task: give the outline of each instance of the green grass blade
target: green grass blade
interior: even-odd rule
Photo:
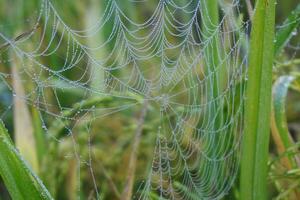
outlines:
[[[40,180],[32,171],[28,166],[14,146],[1,120],[0,123],[0,174],[13,200],[26,200],[30,199],[35,200],[46,199],[52,199],[49,193]]]
[[[23,65],[18,58],[11,52],[12,64],[10,67],[13,77],[12,81],[15,94],[13,98],[14,106],[13,112],[14,116],[14,138],[15,144],[22,156],[28,163],[37,174],[39,170],[39,165],[37,153],[36,143],[34,135],[34,130],[31,115],[27,105],[25,101],[21,97],[25,97],[26,91],[24,85],[21,81],[22,79],[19,73],[20,69],[18,68]]]
[[[275,83],[273,89],[274,114],[276,123],[276,124],[280,134],[282,140],[286,149],[292,146],[291,140],[292,139],[287,136],[289,135],[288,130],[286,119],[285,104],[288,89],[290,85],[295,79],[295,77],[291,76],[281,76]]]
[[[279,54],[284,47],[289,41],[294,34],[300,24],[300,4],[298,4],[298,5],[291,13],[284,22],[281,29],[276,33],[275,46],[275,55]]]
[[[206,73],[214,72],[214,74],[209,81],[211,85],[208,98],[215,99],[220,91],[220,87],[221,83],[220,78],[222,77],[221,70],[216,71],[216,69],[220,63],[220,51],[218,30],[219,28],[219,13],[218,9],[219,9],[217,0],[202,0],[200,5],[203,19],[202,18],[203,41],[208,41],[208,44],[204,51],[205,59],[204,61]],[[214,108],[212,108],[212,113],[215,113]],[[211,105],[214,107],[218,107],[218,105]]]
[[[102,13],[98,12],[103,10],[101,1],[93,0],[89,0],[83,14],[84,18],[84,23],[86,27],[87,30],[91,28],[95,24],[97,24],[97,19],[98,21],[101,16],[101,14]],[[91,83],[90,87],[98,91],[103,91],[105,88],[105,71],[92,61],[90,66],[91,80],[90,84]],[[95,47],[95,44],[101,44],[105,43],[105,39],[103,36],[102,32],[100,33],[92,35],[93,34],[89,33],[93,36],[87,37],[86,42],[88,46],[92,48]],[[94,56],[94,58],[102,58],[107,54],[105,53],[106,49],[101,48],[100,50],[95,51],[92,51],[88,52]]]
[[[45,133],[42,127],[43,127],[42,121],[38,109],[32,106],[31,108],[32,118],[32,122],[34,130],[35,145],[36,147],[37,153],[37,157],[39,162],[39,166],[41,165],[43,158],[44,157],[46,152],[47,146],[45,135]]]
[[[256,0],[256,8],[253,16],[253,20],[250,44],[249,76],[247,86],[247,96],[245,112],[245,129],[243,141],[243,148],[241,162],[241,199],[246,200],[262,200],[267,199],[267,178],[268,166],[267,168],[270,128],[271,95],[272,83],[272,69],[274,46],[275,6],[275,0]]]
[[[276,129],[275,133],[278,133],[278,135],[280,142],[279,146],[283,146],[278,150],[282,150],[283,151],[278,153],[283,153],[288,149],[295,145],[294,144],[294,143],[289,132],[288,127],[286,116],[285,107],[286,99],[288,91],[289,88],[295,79],[295,77],[293,76],[281,76],[275,83],[273,87],[273,102],[272,111]],[[290,160],[292,164],[292,166],[297,167],[297,165],[296,161],[290,158]]]

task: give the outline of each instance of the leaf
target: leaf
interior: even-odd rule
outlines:
[[[276,134],[277,135],[273,138],[278,138],[275,142],[278,149],[279,153],[282,153],[294,145],[294,143],[290,135],[286,118],[285,106],[287,94],[288,90],[295,78],[294,76],[281,76],[275,83],[273,87],[273,104],[272,108],[273,110],[272,114],[273,113],[272,117],[275,119],[271,120],[274,122],[273,126],[275,130],[271,132],[274,134],[272,135]],[[291,160],[292,163],[295,167],[296,165],[295,161]]]
[[[101,15],[99,11],[103,10],[102,9],[101,1],[93,0],[89,0],[87,4],[88,4],[83,15],[84,17],[84,22],[87,30],[88,30],[96,24],[97,24],[97,21]],[[105,78],[105,74],[104,70],[92,61],[91,62],[90,66],[91,84],[91,88],[98,91],[103,91],[104,88],[105,90],[105,84],[104,82]],[[86,39],[87,41],[87,45],[90,47],[94,47],[96,43],[97,44],[101,44],[105,43],[105,39],[102,34],[95,34],[91,33],[87,33],[91,35],[91,36]],[[100,50],[89,52],[96,58],[102,58],[106,55],[105,53],[105,49],[101,48],[100,49]]]
[[[53,199],[41,181],[33,172],[24,160],[14,146],[12,140],[11,140],[7,131],[4,126],[1,120],[0,123],[0,174],[12,198],[18,200],[26,200],[30,199],[35,200],[46,199]]]
[[[267,199],[267,180],[268,168],[267,164],[268,160],[269,136],[270,130],[271,93],[272,85],[272,70],[274,42],[275,10],[275,0],[257,0],[253,17],[253,21],[250,42],[249,69],[246,97],[247,95],[245,111],[245,126],[242,150],[241,167],[241,199],[246,200],[262,200]]]
[[[32,121],[34,132],[35,141],[36,145],[37,156],[39,163],[39,167],[41,163],[46,152],[47,146],[45,135],[45,133],[43,129],[43,122],[42,122],[40,114],[37,108],[33,107],[31,107],[32,117]]]
[[[298,5],[291,13],[284,22],[280,29],[276,34],[275,45],[275,55],[279,54],[281,51],[289,41],[294,34],[297,28],[300,24],[300,4],[298,4]]]
[[[18,67],[22,66],[15,54],[11,53],[13,60],[11,68],[12,72],[13,86],[15,94],[13,98],[14,108],[14,136],[17,147],[22,155],[28,162],[31,166],[35,172],[38,172],[39,168],[36,145],[34,130],[30,113],[24,98],[25,98],[25,90],[18,71]]]
[[[273,139],[277,148],[279,154],[278,159],[284,167],[284,171],[288,169],[288,172],[293,171],[293,170],[298,168],[297,161],[297,149],[294,148],[295,144],[289,132],[288,127],[286,116],[285,107],[288,90],[292,83],[295,81],[296,77],[292,76],[280,76],[276,81],[273,86],[273,97],[271,122],[272,134]],[[288,189],[292,181],[287,176],[287,179],[283,179],[275,180],[276,185],[280,186],[281,190],[285,191],[289,190],[289,199],[299,199],[299,193],[296,188],[293,190]],[[280,194],[277,198],[281,198]],[[285,175],[290,175],[289,172]]]

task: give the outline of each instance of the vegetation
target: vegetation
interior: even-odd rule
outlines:
[[[270,112],[271,108],[270,104],[271,100],[272,70],[274,42],[275,6],[275,1],[261,1],[257,0],[255,8],[256,8],[252,20],[252,27],[250,43],[249,68],[249,79],[247,85],[247,95],[245,117],[245,127],[243,149],[241,167],[241,199],[266,199],[267,183],[267,168],[268,154],[269,136]]]
[[[189,0],[174,1],[179,5],[194,8],[199,4],[202,15],[196,16],[201,37],[192,38],[204,48],[200,65],[204,67],[186,74],[188,78],[173,87],[162,86],[159,94],[152,94],[155,98],[148,98],[148,89],[153,86],[149,83],[143,83],[144,79],[129,80],[127,84],[142,86],[138,92],[119,85],[114,77],[122,78],[138,72],[117,68],[125,63],[124,57],[143,57],[143,53],[123,49],[124,42],[135,30],[125,17],[119,16],[107,21],[101,29],[101,34],[93,34],[93,28],[86,33],[90,37],[78,37],[78,42],[93,48],[84,48],[75,44],[70,31],[51,13],[35,25],[36,19],[42,1],[34,0],[0,1],[0,199],[118,199],[127,200],[136,198],[165,199],[172,198],[163,192],[175,189],[181,194],[173,198],[198,199],[220,198],[231,200],[300,199],[300,33],[300,4],[294,0],[279,2],[272,0],[240,1],[235,13],[230,14],[229,21],[222,20],[222,13],[230,9],[229,0],[199,0],[189,4]],[[63,21],[71,27],[81,30],[95,25],[112,1],[99,1],[95,0],[79,1],[68,0],[64,1],[52,0],[53,4]],[[148,79],[152,80],[160,72],[158,68],[164,62],[156,58],[173,58],[180,57],[176,46],[170,52],[164,49],[170,40],[176,44],[183,43],[184,34],[179,37],[167,35],[170,30],[163,28],[158,41],[150,37],[149,49],[158,52],[154,57],[139,61]],[[116,0],[122,11],[131,19],[141,22],[150,17],[159,1],[149,1],[146,6],[137,6],[131,1]],[[33,50],[29,56],[21,53],[21,48],[32,50],[37,43],[43,48],[48,46],[47,41],[53,41],[62,45],[52,56],[38,56]],[[191,124],[210,133],[222,133],[210,136],[201,133],[195,135],[189,126],[180,126],[184,136],[173,134],[182,121],[175,121],[178,114]],[[190,101],[199,108],[208,102],[203,115],[207,112],[208,116],[199,116],[188,113],[181,105]],[[201,192],[193,189],[192,181],[196,173],[205,176],[208,186]],[[188,24],[180,27],[179,31],[188,30],[192,12],[178,13],[178,19]],[[200,92],[194,89],[194,80],[198,78],[209,83]],[[209,164],[197,160],[195,150],[208,148],[204,152]],[[247,66],[248,70],[241,70],[231,84],[229,75],[237,72],[236,66]],[[102,58],[111,69],[107,71],[99,68],[99,62],[94,58]],[[230,161],[216,163],[231,153],[232,148],[238,152]],[[167,177],[158,172],[172,173],[172,166],[178,165],[179,172]],[[179,107],[171,107],[168,99],[174,98]],[[227,123],[236,117],[243,122],[234,124]],[[165,71],[166,77],[177,78],[171,71]],[[155,182],[150,190],[145,189],[149,180]],[[197,170],[185,172],[186,167],[198,166]],[[228,167],[230,162],[237,162],[237,169]],[[171,146],[174,150],[173,155],[163,149]],[[105,43],[99,52],[94,44]],[[223,183],[229,187],[217,194]],[[188,95],[181,93],[187,88],[193,88]],[[125,20],[116,28],[114,20]],[[145,37],[147,30],[142,29],[141,38]],[[136,46],[144,44],[142,40],[137,40]],[[166,123],[174,125],[174,129],[166,127]],[[159,23],[150,28],[159,30]],[[189,62],[189,56],[179,62]],[[206,139],[194,143],[200,136]],[[119,32],[116,38],[110,33]],[[167,59],[166,67],[173,59]],[[149,178],[146,172],[153,170]],[[225,176],[233,176],[233,182]],[[163,17],[162,21],[172,27]],[[247,58],[245,64],[241,54]],[[107,37],[112,41],[105,44]],[[169,98],[168,91],[174,91]],[[122,26],[128,31],[120,31]],[[237,132],[233,136],[227,132]],[[74,36],[81,33],[73,31]],[[157,50],[160,43],[165,44]],[[181,161],[180,156],[188,159]],[[184,157],[187,152],[191,157]],[[74,69],[70,67],[73,61]]]

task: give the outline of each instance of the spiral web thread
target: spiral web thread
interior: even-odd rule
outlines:
[[[58,143],[64,141],[61,137],[54,134],[50,129],[47,122],[50,118],[63,121],[68,120],[77,124],[85,120],[90,120],[87,133],[98,118],[102,119],[110,115],[143,106],[147,102],[150,115],[153,110],[158,116],[152,157],[148,159],[147,174],[134,192],[134,199],[151,199],[154,195],[166,199],[219,199],[229,192],[237,174],[243,125],[243,108],[247,60],[247,23],[239,20],[240,4],[239,0],[219,1],[219,23],[215,24],[207,15],[209,1],[201,0],[178,1],[174,0],[160,0],[150,16],[134,21],[119,5],[116,0],[108,0],[101,18],[84,30],[76,30],[67,25],[51,1],[42,0],[36,24],[30,33],[18,40],[14,40],[0,32],[1,41],[9,43],[9,48],[15,56],[7,59],[2,56],[2,62],[10,63],[17,59],[20,63],[18,73],[24,83],[32,82],[33,89],[22,96],[18,95],[11,84],[12,74],[8,72],[1,72],[1,80],[9,89],[14,97],[24,101],[28,104],[37,108],[46,134]],[[63,106],[57,90],[81,89],[84,99],[91,96],[118,99],[120,103],[103,107],[93,104],[81,108],[79,104],[78,112],[66,117],[66,111],[74,108]],[[82,158],[78,153],[75,135],[70,124],[66,123],[64,128],[68,130],[69,136],[73,138],[73,149],[80,165],[87,165],[91,172],[97,197],[101,198],[101,185],[96,181],[97,177],[93,173],[92,161]],[[148,1],[129,1],[134,6],[147,6]],[[110,29],[109,34],[101,39],[94,39],[103,34],[104,30]],[[52,58],[57,58],[59,62],[49,65],[45,64]],[[56,102],[50,101],[46,91],[50,90]],[[11,109],[12,105],[3,112],[2,117]],[[89,151],[91,151],[93,141],[89,140]],[[87,44],[86,40],[93,38],[93,41]],[[66,75],[68,73],[74,74],[71,78]]]

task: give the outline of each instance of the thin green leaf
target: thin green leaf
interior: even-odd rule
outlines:
[[[0,122],[0,174],[12,198],[18,200],[26,200],[30,199],[34,200],[47,199],[53,199],[49,193],[41,181],[33,172],[23,159],[20,154],[16,149],[6,130],[1,120]]]
[[[295,36],[296,31],[300,24],[300,4],[298,4],[298,5],[291,13],[284,22],[280,29],[279,30],[276,34],[275,45],[275,55],[276,55],[281,52],[281,51],[289,41],[294,34]]]
[[[267,199],[267,178],[268,168],[267,164],[268,160],[269,136],[270,130],[271,93],[272,85],[272,70],[274,42],[275,10],[275,0],[256,0],[255,13],[254,11],[250,43],[249,74],[247,86],[247,97],[245,111],[245,129],[243,141],[243,148],[241,162],[241,199],[246,200],[262,200]]]
[[[34,135],[34,132],[32,120],[28,107],[26,103],[22,97],[26,97],[24,85],[21,81],[22,80],[20,76],[18,67],[22,65],[18,58],[11,52],[11,56],[12,60],[11,70],[13,75],[12,81],[15,94],[13,98],[14,106],[14,137],[16,146],[19,150],[21,154],[28,162],[34,171],[37,172],[39,171],[39,166],[37,152],[36,143]]]
[[[275,126],[278,133],[283,146],[283,152],[294,145],[294,143],[290,135],[286,118],[285,106],[288,90],[290,86],[295,79],[295,77],[291,76],[281,76],[275,83],[273,87],[273,110]],[[294,167],[296,166],[295,160],[291,160]]]
[[[31,108],[32,116],[32,121],[34,132],[35,141],[37,153],[37,157],[40,165],[46,152],[47,146],[45,135],[45,133],[42,127],[43,127],[42,121],[38,109],[34,107]]]
[[[97,24],[97,20],[101,17],[101,12],[98,12],[104,9],[100,8],[103,6],[101,2],[102,1],[93,0],[89,0],[87,4],[87,8],[83,14],[84,18],[84,23],[86,27],[87,31],[88,30],[95,24]],[[104,84],[105,76],[105,72],[103,69],[93,62],[92,61],[90,67],[91,81],[91,85],[90,85],[94,90],[101,91],[105,88],[105,82]],[[105,39],[102,34],[91,34],[91,36],[86,38],[87,45],[90,47],[94,47],[96,43],[97,44],[101,44],[105,43]],[[96,58],[101,58],[105,56],[105,50],[107,49],[100,48],[100,50],[89,52]]]

